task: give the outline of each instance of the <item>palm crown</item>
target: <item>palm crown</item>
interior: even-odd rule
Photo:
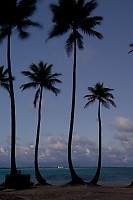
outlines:
[[[21,73],[28,77],[31,81],[30,83],[24,84],[21,86],[22,90],[24,90],[32,87],[34,88],[38,88],[36,94],[35,93],[34,105],[36,108],[36,103],[38,99],[39,95],[41,91],[41,88],[44,88],[50,90],[55,93],[56,96],[59,92],[60,94],[60,90],[55,87],[54,88],[55,83],[61,83],[61,81],[56,77],[62,75],[57,73],[52,74],[52,66],[54,65],[48,65],[48,67],[46,62],[45,64],[41,61],[38,65],[38,66],[34,64],[31,65],[30,68],[31,71],[24,71]]]
[[[91,0],[90,2],[85,3],[85,0],[59,0],[59,5],[51,4],[51,9],[54,15],[53,20],[55,24],[55,25],[49,36],[49,38],[62,35],[68,31],[68,30],[72,30],[73,31],[69,36],[66,42],[66,50],[69,56],[72,53],[74,41],[76,38],[78,46],[81,50],[83,47],[83,36],[80,34],[79,29],[84,33],[90,36],[90,35],[98,37],[100,39],[102,39],[102,35],[98,32],[93,29],[95,25],[99,24],[102,19],[100,16],[90,17],[91,12],[97,7],[97,4],[95,0]]]
[[[9,83],[8,72],[7,68],[6,70],[4,70],[4,66],[1,66],[0,69],[0,86],[4,88],[9,91]]]
[[[116,107],[116,106],[113,100],[114,98],[114,96],[109,92],[114,90],[115,89],[105,88],[103,86],[103,82],[101,85],[100,82],[99,82],[97,83],[96,84],[94,88],[92,87],[88,87],[88,89],[91,94],[89,95],[84,96],[85,99],[87,96],[88,100],[88,101],[85,106],[86,107],[91,103],[93,103],[96,99],[99,100],[100,103],[107,108],[110,108],[110,104],[115,107]]]
[[[21,1],[15,0],[1,0],[0,7],[1,5],[0,20],[0,40],[1,40],[7,36],[10,31],[10,35],[15,27],[19,33],[19,35],[22,39],[27,37],[28,35],[29,37],[29,33],[24,30],[29,26],[35,26],[40,25],[36,23],[27,18],[30,17],[32,15],[36,8],[35,5],[37,0],[19,0]]]

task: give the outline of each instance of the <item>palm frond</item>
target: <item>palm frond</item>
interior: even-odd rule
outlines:
[[[92,0],[88,2],[84,5],[84,8],[87,12],[88,17],[91,13],[98,5],[96,1],[97,0]]]
[[[85,4],[85,0],[59,0],[59,1],[58,5],[53,4],[50,6],[51,10],[53,13],[53,21],[54,25],[48,39],[49,39],[56,36],[60,36],[68,32],[68,30],[71,30],[72,32],[66,41],[65,46],[68,56],[70,56],[73,50],[73,45],[75,38],[76,40],[79,48],[83,50],[83,38],[81,34],[79,34],[78,30],[80,29],[86,34],[90,36],[95,36],[100,39],[104,38],[103,37],[102,34],[94,30],[95,26],[100,24],[100,23],[103,18],[99,16],[91,17],[90,16],[91,12],[97,7],[97,3],[96,0],[92,0],[86,3]]]
[[[7,83],[1,83],[0,81],[0,86],[5,89],[9,92],[10,91],[9,86],[9,84]]]
[[[61,83],[61,80],[57,79],[56,77],[63,75],[60,73],[55,73],[51,75],[50,74],[48,79],[53,82],[55,83],[56,82]]]
[[[69,31],[69,26],[64,24],[62,25],[56,25],[52,28],[54,29],[49,33],[49,36],[47,40],[46,41],[52,38],[53,37],[57,37],[62,35],[66,33],[67,33],[68,29]]]
[[[9,80],[8,73],[8,69],[5,69],[4,71],[4,66],[0,66],[0,86],[5,89],[9,92]]]
[[[8,34],[9,29],[7,28],[0,28],[0,43]]]
[[[89,105],[91,101],[94,102],[93,100],[97,100],[96,99],[101,102],[104,107],[109,108],[110,108],[110,104],[115,107],[116,107],[116,105],[113,100],[114,98],[113,94],[112,94],[109,92],[114,90],[115,89],[105,88],[104,87],[103,83],[97,82],[99,83],[96,83],[94,88],[92,87],[88,87],[88,89],[91,94],[84,96],[88,98],[88,101],[87,106]]]
[[[40,73],[39,72],[38,66],[36,64],[32,63],[30,66],[30,70],[34,72],[36,74]],[[33,74],[31,71],[30,74]],[[40,65],[40,64],[42,61],[38,64]]]
[[[84,107],[85,108],[86,108],[91,104],[93,104],[95,100],[95,98],[92,98],[92,100],[88,101]]]
[[[129,53],[133,52],[133,50],[131,50],[127,53]]]
[[[32,88],[36,88],[36,86],[35,82],[29,82],[31,83],[27,83],[20,86],[22,87],[19,87],[23,90],[22,91],[26,89]]]
[[[89,98],[93,96],[94,95],[85,95],[84,98]]]
[[[21,73],[25,76],[26,76],[32,80],[33,82],[33,80],[36,81],[37,81],[37,79],[36,74],[29,71],[22,71]]]
[[[110,109],[110,107],[109,103],[101,98],[100,97],[100,101],[105,108]]]
[[[52,91],[56,96],[59,92],[60,94],[60,90],[53,86],[57,83],[61,83],[61,82],[57,77],[61,75],[62,74],[56,73],[52,74],[52,70],[53,64],[47,65],[47,63],[43,63],[43,61],[40,61],[37,65],[33,63],[30,66],[30,71],[23,71],[22,74],[27,77],[31,80],[33,81],[22,85],[21,88],[23,90],[28,89],[34,87],[34,88],[38,88],[35,95],[34,101],[34,105],[36,108],[36,103],[38,99],[40,92],[40,88],[45,89]]]
[[[27,0],[29,1],[25,0],[21,0],[18,5],[17,7],[19,14],[20,14],[26,17],[28,16],[28,17],[33,15],[34,11],[36,10],[36,6],[37,0]]]
[[[36,107],[36,105],[38,98],[40,94],[40,88],[39,88],[36,93],[35,96],[33,104],[34,104],[34,107]]]
[[[66,41],[65,48],[68,56],[70,56],[73,50],[74,39],[75,40],[76,39],[74,33],[71,33],[69,37]]]
[[[112,106],[117,107],[114,101],[110,99],[107,99],[107,100]]]
[[[21,29],[26,29],[28,27],[33,26],[37,26],[41,28],[43,27],[38,23],[32,21],[28,19],[25,19],[19,23],[18,24],[18,28],[21,27]]]
[[[76,38],[79,49],[83,49],[83,36],[77,31],[75,31],[75,38]]]
[[[18,27],[19,32],[19,36],[21,39],[25,39],[29,37],[31,35],[26,31],[25,31],[20,27]]]
[[[86,33],[91,36],[95,36],[99,39],[103,39],[103,38],[102,34],[92,29],[91,29],[87,32]]]
[[[32,16],[36,8],[36,4],[37,0],[22,0],[18,1],[14,0],[5,0],[7,5],[8,5],[8,9],[7,10],[7,6],[1,7],[3,8],[2,13],[2,15],[0,12],[0,40],[2,40],[9,32],[12,33],[12,30],[16,28],[21,39],[24,39],[28,37],[29,35],[29,33],[24,30],[30,26],[39,26],[39,24],[31,21],[31,20],[28,18]]]
[[[45,88],[53,92],[53,94],[54,92],[56,96],[61,92],[60,89],[57,88],[51,85],[47,85]]]
[[[132,43],[128,46],[133,47],[133,43]]]
[[[2,70],[4,78],[5,77],[7,77],[8,73],[8,69],[5,69],[3,72],[4,66],[2,66]],[[0,68],[1,68],[1,67],[0,66]],[[9,78],[8,77],[8,79],[9,79]]]
[[[132,42],[129,46],[132,48],[128,53],[129,53],[133,52],[133,44]]]

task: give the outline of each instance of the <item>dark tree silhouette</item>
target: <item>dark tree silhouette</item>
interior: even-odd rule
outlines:
[[[133,44],[132,42],[129,46],[131,47],[131,51],[130,49],[129,53],[133,52]],[[130,185],[131,186],[133,186],[133,180]]]
[[[53,4],[52,3],[50,7],[53,13],[53,21],[54,25],[53,29],[50,34],[48,39],[49,39],[56,36],[61,36],[69,31],[71,31],[70,35],[66,41],[66,45],[65,46],[67,54],[70,56],[74,49],[74,54],[73,75],[73,79],[72,100],[71,114],[70,125],[69,133],[68,150],[68,161],[72,179],[71,183],[74,184],[81,184],[85,182],[76,174],[76,173],[73,167],[71,155],[72,136],[73,132],[74,120],[75,104],[76,82],[76,56],[77,44],[79,49],[83,49],[83,37],[81,33],[78,31],[80,30],[85,34],[88,36],[95,36],[100,39],[102,39],[102,35],[98,32],[94,30],[95,26],[100,24],[102,17],[97,16],[91,17],[90,15],[93,10],[97,7],[97,4],[95,0],[88,1],[85,4],[85,0],[59,0],[59,1],[58,5]]]
[[[99,154],[98,165],[96,173],[94,177],[91,181],[90,184],[97,185],[97,183],[99,179],[101,167],[101,148],[102,150],[101,137],[102,130],[101,119],[100,113],[101,107],[100,109],[101,104],[105,107],[109,109],[110,108],[110,104],[115,107],[116,107],[116,106],[113,100],[114,98],[114,96],[109,92],[114,90],[109,88],[104,88],[103,86],[103,82],[101,85],[100,82],[99,82],[97,83],[96,84],[94,88],[92,87],[88,87],[88,89],[91,94],[85,96],[84,98],[88,98],[88,102],[86,103],[85,108],[89,105],[95,102],[95,100],[98,100],[98,113],[99,129]]]
[[[34,12],[36,8],[36,1],[38,0],[1,0],[0,3],[0,41],[7,37],[7,60],[8,64],[9,84],[10,89],[11,109],[11,175],[16,175],[17,173],[15,158],[15,139],[16,135],[15,120],[15,101],[13,83],[13,79],[11,65],[11,51],[10,53],[11,36],[14,30],[16,29],[18,33],[20,38],[23,39],[27,38],[29,35],[29,33],[25,31],[27,27],[33,26],[37,26],[38,24],[31,21],[29,18]]]
[[[57,77],[61,75],[61,74],[56,73],[52,74],[52,65],[48,65],[48,67],[46,62],[45,64],[41,61],[38,65],[32,64],[30,67],[30,71],[23,71],[22,74],[27,77],[32,81],[21,86],[22,90],[28,89],[31,88],[37,88],[37,90],[35,94],[34,103],[34,107],[36,107],[36,104],[39,97],[38,119],[37,132],[36,138],[35,155],[35,172],[37,181],[41,184],[45,185],[47,184],[46,180],[42,177],[39,171],[38,162],[38,151],[39,139],[40,129],[41,115],[41,111],[42,95],[43,89],[46,89],[52,91],[56,96],[59,92],[60,94],[60,90],[53,86],[57,83],[61,83],[61,82]]]
[[[9,92],[9,80],[8,73],[8,69],[5,69],[4,71],[4,66],[0,66],[0,86],[5,89]]]

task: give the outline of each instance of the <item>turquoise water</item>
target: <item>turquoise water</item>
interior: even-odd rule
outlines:
[[[122,185],[126,185],[130,184],[133,180],[133,168],[102,168],[101,171],[99,182],[99,184],[108,184],[112,185],[113,184],[118,185],[116,184]],[[42,175],[47,181],[48,183],[55,184],[63,184],[67,183],[72,180],[71,179],[70,173],[68,168],[59,169],[57,168],[41,168],[40,171]],[[96,171],[96,168],[95,168],[91,167],[93,168],[75,168],[75,170],[80,177],[84,180],[88,182],[92,179]],[[31,181],[37,184],[34,171],[34,168],[22,168],[22,174],[31,174]],[[4,182],[5,178],[5,175],[10,173],[10,169],[0,169],[0,183]]]

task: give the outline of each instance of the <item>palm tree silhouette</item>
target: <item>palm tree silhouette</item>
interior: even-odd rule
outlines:
[[[20,0],[22,1],[16,0],[1,0],[0,7],[1,7],[0,18],[0,41],[2,41],[6,36],[7,38],[7,60],[8,64],[9,84],[10,89],[11,109],[11,175],[16,175],[17,173],[15,158],[15,139],[16,135],[15,124],[15,101],[13,83],[13,79],[11,67],[11,58],[10,60],[11,54],[10,50],[11,36],[15,28],[19,34],[19,38],[23,39],[27,38],[29,35],[29,33],[25,31],[26,28],[30,26],[37,26],[38,24],[31,21],[29,18],[34,12],[36,8],[36,0]]]
[[[90,184],[97,185],[98,180],[99,178],[101,167],[101,151],[102,147],[101,142],[101,134],[102,130],[101,123],[101,118],[100,113],[101,107],[100,109],[101,104],[105,107],[109,109],[110,108],[110,104],[115,107],[116,107],[116,106],[113,100],[114,98],[114,96],[109,92],[114,90],[109,88],[104,88],[103,86],[103,82],[101,85],[100,82],[99,82],[97,83],[96,84],[94,88],[92,87],[88,87],[88,89],[91,94],[84,96],[84,98],[88,98],[88,102],[86,103],[85,108],[89,105],[95,102],[95,100],[98,100],[98,112],[99,128],[99,154],[98,165],[96,173],[94,177],[91,181]]]
[[[57,83],[61,83],[61,81],[56,78],[62,74],[60,74],[56,73],[52,74],[52,66],[54,65],[48,65],[47,67],[47,63],[44,64],[41,60],[38,66],[34,64],[33,63],[30,67],[30,71],[23,71],[22,74],[27,77],[32,81],[21,86],[22,90],[28,89],[31,88],[37,88],[37,90],[35,94],[34,103],[34,107],[36,107],[36,104],[39,97],[38,119],[37,132],[36,138],[35,155],[35,172],[37,181],[41,184],[45,185],[47,184],[46,180],[42,177],[39,171],[38,164],[38,151],[39,139],[40,129],[41,115],[41,111],[42,95],[43,89],[46,89],[52,91],[56,96],[59,92],[60,94],[60,90],[53,86]]]
[[[71,151],[72,139],[74,120],[75,103],[76,83],[76,54],[77,44],[79,49],[83,49],[83,37],[79,31],[79,29],[85,34],[89,36],[95,36],[100,39],[102,39],[102,35],[98,32],[94,30],[95,26],[100,24],[102,17],[97,16],[91,17],[90,15],[93,10],[97,7],[97,4],[95,0],[87,1],[89,2],[85,3],[85,0],[59,0],[59,5],[51,4],[51,9],[53,13],[53,21],[55,24],[52,31],[51,32],[48,39],[49,39],[56,36],[60,36],[67,33],[69,30],[72,31],[66,41],[66,45],[65,46],[68,56],[70,56],[74,49],[74,54],[73,75],[73,79],[72,100],[71,114],[70,125],[69,133],[68,148],[68,161],[72,179],[71,183],[73,184],[77,184],[84,183],[84,182],[76,173],[73,167],[71,155]]]
[[[0,66],[0,86],[5,89],[9,92],[9,82],[8,71],[6,68],[4,71],[4,66]]]

